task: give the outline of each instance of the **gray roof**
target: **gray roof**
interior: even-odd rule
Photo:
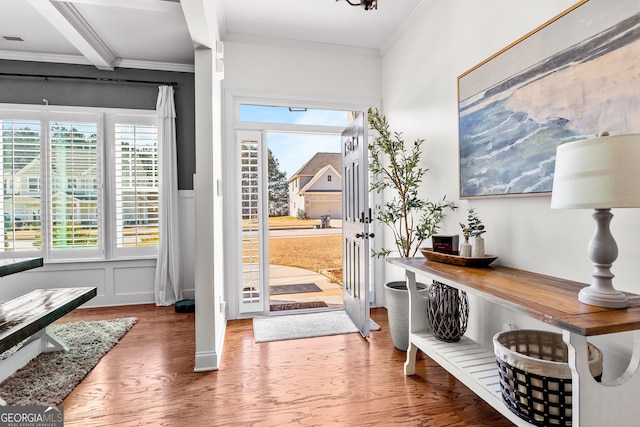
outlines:
[[[289,182],[300,176],[315,176],[317,172],[329,164],[340,174],[342,170],[342,157],[341,153],[336,153],[318,152],[308,161],[288,180]]]

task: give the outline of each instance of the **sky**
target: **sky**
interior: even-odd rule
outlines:
[[[340,136],[336,135],[279,133],[269,132],[267,138],[268,147],[278,161],[280,170],[285,172],[288,179],[296,172],[317,152],[341,152]],[[286,107],[275,107],[240,105],[240,122],[274,123],[316,125],[347,126],[347,113],[343,111],[308,109],[304,111],[291,111]]]

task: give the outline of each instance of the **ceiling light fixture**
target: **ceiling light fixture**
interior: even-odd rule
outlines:
[[[377,0],[361,0],[358,2],[353,2],[350,0],[345,0],[349,5],[354,6],[360,6],[364,8],[366,10],[377,10],[378,2]],[[335,1],[339,1],[341,0],[337,0]]]

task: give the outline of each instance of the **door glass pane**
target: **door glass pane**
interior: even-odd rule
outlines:
[[[272,106],[241,104],[239,107],[239,122],[268,123],[309,125],[338,126],[348,126],[348,112],[346,111],[303,108],[292,107]]]

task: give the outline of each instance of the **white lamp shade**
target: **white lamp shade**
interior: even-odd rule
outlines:
[[[592,208],[596,209],[640,207],[640,134],[610,136],[572,142],[561,145],[557,148],[556,155],[551,205],[552,209],[579,208]]]

